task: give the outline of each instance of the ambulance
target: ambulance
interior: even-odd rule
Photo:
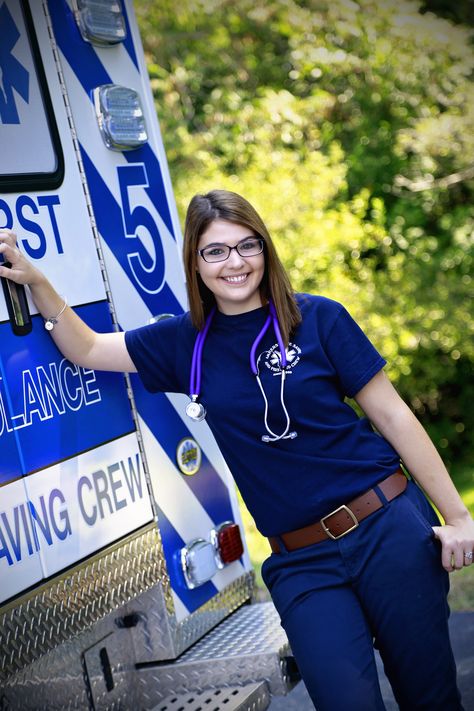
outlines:
[[[171,394],[149,395],[135,375],[92,371],[72,364],[58,352],[26,289],[1,278],[0,313],[0,709],[213,709],[267,709],[272,694],[286,694],[299,676],[272,603],[253,603],[253,578],[231,473],[205,423],[192,422],[183,412],[188,398]],[[69,305],[96,331],[127,330],[187,309],[179,222],[138,30],[131,0],[0,0],[0,227],[16,231],[19,247],[50,279]]]

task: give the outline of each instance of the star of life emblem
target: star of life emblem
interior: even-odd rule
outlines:
[[[265,366],[275,374],[281,373],[281,353],[277,342],[264,354],[264,360]],[[286,350],[286,357],[287,363],[285,372],[290,373],[300,360],[301,348],[297,345],[290,342]]]
[[[20,97],[27,103],[29,99],[29,73],[12,53],[20,37],[20,33],[6,4],[4,2],[0,7],[0,35],[1,39],[0,46],[0,123],[7,124],[19,124],[20,120],[16,104],[16,98]]]

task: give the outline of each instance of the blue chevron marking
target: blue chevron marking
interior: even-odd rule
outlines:
[[[121,207],[117,202],[85,150],[81,147],[84,166],[93,204],[97,206],[95,213],[97,225],[100,233],[116,257],[131,283],[140,286],[136,281],[129,259],[129,242],[124,233],[124,226]],[[152,314],[166,313],[180,314],[183,310],[180,304],[168,285],[164,283],[163,288],[158,293],[151,293],[140,288],[139,293]]]
[[[186,584],[183,573],[180,567],[179,554],[181,550],[187,543],[183,540],[164,513],[158,506],[158,522],[163,544],[163,548],[167,565],[167,571],[170,579],[170,583],[173,590],[183,603],[189,612],[193,612],[216,595],[219,591],[214,584],[210,581],[194,589],[189,589]]]
[[[92,93],[95,88],[104,84],[113,83],[111,79],[92,46],[82,39],[72,13],[68,7],[65,13],[64,4],[61,0],[50,0],[49,5],[56,40],[61,50],[87,95],[92,100]],[[127,161],[138,162],[145,162],[149,180],[148,195],[174,239],[176,239],[164,185],[160,163],[149,144],[133,151],[124,153]]]
[[[128,15],[124,7],[124,15],[127,33],[127,37],[123,43],[123,45],[126,49],[131,59],[139,72],[139,66],[138,61],[133,42],[131,30]]]
[[[165,395],[160,393],[151,394],[146,391],[137,374],[131,374],[131,380],[138,411],[157,440],[171,461],[176,463],[176,447],[183,438],[192,438],[191,434]],[[228,520],[233,520],[233,513],[228,488],[217,473],[203,452],[200,471],[194,476],[183,476],[186,483],[196,497],[211,519],[216,525]]]

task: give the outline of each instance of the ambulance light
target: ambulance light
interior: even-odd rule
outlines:
[[[127,34],[124,15],[122,9],[122,4],[120,0],[75,0],[74,5],[74,13],[83,39],[93,44],[103,46],[113,45],[124,41]]]
[[[94,103],[99,127],[106,146],[113,150],[121,151],[135,149],[145,144],[148,140],[144,115],[138,93],[132,89],[114,84],[108,84],[97,87],[93,92]]]
[[[175,314],[169,313],[162,313],[153,316],[148,319],[148,324],[151,324],[159,322],[166,319],[174,317]]]
[[[222,568],[226,565],[240,558],[243,554],[243,545],[239,527],[236,523],[230,522],[226,522],[211,531],[211,541],[214,545],[217,567]]]
[[[210,543],[200,538],[196,538],[181,550],[181,565],[188,588],[193,589],[209,581],[217,571],[214,546]]]

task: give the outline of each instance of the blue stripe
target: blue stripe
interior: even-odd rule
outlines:
[[[62,52],[75,72],[77,77],[86,91],[90,96],[91,89],[99,85],[111,83],[111,79],[98,58],[93,46],[82,38],[72,11],[64,0],[49,0],[48,4],[56,41]],[[80,76],[76,70],[80,69]]]
[[[127,31],[127,36],[123,44],[127,51],[131,59],[135,65],[139,72],[139,66],[137,57],[133,43],[132,35],[128,15],[125,8],[123,6],[125,22]]]
[[[193,437],[165,395],[160,393],[152,395],[145,390],[138,375],[133,373],[131,380],[138,411],[172,462],[176,463],[176,448],[181,439]],[[233,513],[229,497],[228,489],[206,456],[202,452],[202,463],[199,472],[193,476],[180,475],[177,470],[177,476],[182,476],[186,483],[207,513],[215,525],[233,519]]]
[[[57,38],[61,36],[68,36],[71,40],[74,36],[77,40],[77,47],[82,47],[84,43],[91,52],[95,54],[93,47],[88,43],[83,40],[76,22],[72,11],[64,0],[49,0],[48,4],[50,13]],[[139,72],[139,65],[133,42],[129,19],[124,6],[124,16],[127,33],[127,37],[122,44],[125,48],[127,52]],[[57,28],[62,33],[57,32]]]
[[[149,309],[152,315],[157,315],[161,313],[168,313],[179,314],[183,311],[182,307],[166,282],[158,294],[150,294],[141,289],[136,282],[127,257],[127,248],[130,248],[130,240],[125,237],[122,216],[122,210],[87,154],[81,146],[84,165],[92,201],[96,207],[95,214],[97,225],[101,235],[116,257],[131,283],[137,290]]]
[[[172,589],[178,596],[188,610],[193,612],[214,597],[219,591],[212,582],[208,582],[194,589],[189,589],[186,584],[180,562],[180,551],[189,541],[185,542],[177,532],[161,509],[157,506],[158,512],[158,521],[168,573]]]
[[[0,429],[2,433],[0,437],[1,454],[0,461],[0,483],[4,483],[16,479],[24,473],[25,469],[24,463],[22,459],[18,431],[8,432],[5,417],[6,411],[12,411],[12,401],[9,384],[5,374],[5,368],[2,356],[0,352]],[[0,325],[0,331],[2,342],[4,341],[6,330],[11,331],[9,323]],[[19,338],[14,335],[13,338]]]
[[[136,150],[124,152],[123,154],[128,163],[142,162],[146,164],[150,185],[145,190],[151,202],[155,207],[158,213],[163,220],[173,238],[176,239],[170,213],[160,165],[153,151],[148,143]]]
[[[86,42],[82,38],[71,10],[62,0],[50,0],[49,5],[55,36],[58,45],[85,91],[92,101],[92,90],[101,85],[113,83],[110,77],[98,57],[92,45]],[[148,144],[140,149],[124,153],[127,160],[134,162],[142,161],[146,163],[150,185],[147,191],[153,204],[172,236],[176,239],[166,196],[160,163]],[[113,48],[111,52],[120,51],[120,48]],[[144,81],[149,81],[147,76]]]
[[[119,373],[99,371],[87,374],[66,363],[44,328],[42,317],[33,316],[33,332],[23,338],[20,351],[17,336],[13,335],[8,322],[0,327],[2,350],[2,385],[8,389],[8,400],[2,403],[9,411],[8,419],[10,427],[23,424],[26,414],[27,424],[11,433],[4,432],[0,439],[1,445],[15,434],[22,467],[23,474],[38,470],[114,439],[135,430],[123,375]],[[113,330],[107,301],[76,308],[78,315],[97,332],[105,332]],[[19,462],[9,446],[12,462],[5,461],[3,448],[1,470],[9,471]]]

